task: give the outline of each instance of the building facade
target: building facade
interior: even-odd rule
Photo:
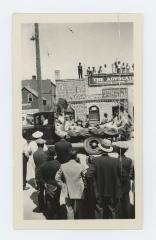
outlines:
[[[96,74],[89,76],[84,77],[86,78],[80,79],[56,79],[56,98],[62,98],[66,99],[70,107],[73,111],[75,116],[75,120],[82,119],[84,122],[88,114],[91,121],[100,122],[102,121],[104,113],[107,113],[110,119],[113,116],[114,112],[118,110],[121,105],[131,116],[133,119],[134,113],[133,93],[134,77],[133,73],[115,74]]]
[[[29,87],[23,87],[22,90],[22,110],[23,110],[22,112],[26,114],[26,113],[31,114],[35,113],[39,111],[38,97],[38,93],[34,90]],[[43,108],[46,109],[47,99],[43,97],[42,98]]]
[[[36,76],[32,76],[32,79],[26,80],[22,80],[22,111],[25,112],[35,112],[37,111],[38,107],[38,100],[34,97],[32,102],[30,103],[28,97],[24,95],[27,95],[26,90],[26,89],[33,92],[31,93],[34,93],[34,96],[36,95],[38,99],[38,93]],[[49,79],[45,79],[47,80],[42,80],[42,87],[41,91],[42,91],[43,102],[43,106],[45,111],[54,111],[56,102],[56,87],[54,83]],[[34,110],[35,108],[36,110]]]

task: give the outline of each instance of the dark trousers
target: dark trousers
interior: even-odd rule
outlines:
[[[120,74],[121,72],[121,68],[117,68],[117,73]]]
[[[45,200],[44,193],[45,187],[44,189],[44,184],[43,184],[39,182],[37,184],[39,188],[38,199],[38,206],[40,211],[43,211],[45,208]]]
[[[130,201],[129,192],[127,193],[123,193],[121,200],[121,218],[124,219],[129,219],[130,217]]]
[[[78,71],[79,80],[80,79],[84,78],[83,77],[83,75],[82,71]]]
[[[95,219],[96,202],[95,183],[95,181],[91,180],[89,182],[88,178],[86,182],[87,184],[87,188],[85,189],[85,193],[84,204],[85,208],[84,215],[85,219]]]
[[[27,169],[27,165],[28,159],[23,153],[23,187],[27,186],[26,185]]]
[[[64,220],[62,219],[67,219],[67,209],[65,204],[63,205],[61,205],[59,211],[59,213],[60,219]]]
[[[61,192],[57,191],[54,197],[52,197],[48,194],[45,195],[45,200],[46,210],[45,208],[46,217],[49,219],[60,219],[60,218],[62,219],[60,216],[60,208],[59,199],[60,193]],[[63,219],[66,219],[65,216]]]
[[[81,199],[68,199],[66,204],[67,206],[71,206],[73,208],[74,214],[74,219],[84,219],[84,201]]]
[[[119,201],[118,199],[114,199],[110,197],[104,197],[102,200],[103,215],[103,219],[114,219],[119,218],[118,215]]]

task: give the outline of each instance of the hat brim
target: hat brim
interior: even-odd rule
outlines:
[[[43,135],[43,133],[36,133],[36,132],[32,134],[32,137],[36,139],[41,138]]]
[[[36,143],[41,145],[46,143],[46,141],[44,140],[40,141],[36,140]]]
[[[102,151],[107,152],[109,153],[113,151],[113,147],[108,148],[110,149],[102,147],[101,143],[100,145],[99,143],[98,146]]]
[[[113,145],[119,148],[124,150],[128,150],[129,148],[128,144],[126,143],[128,142],[121,141],[123,142],[118,141],[120,142],[115,142]]]

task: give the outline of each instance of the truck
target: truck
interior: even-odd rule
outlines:
[[[99,150],[98,144],[101,143],[104,138],[110,139],[112,142],[117,140],[119,136],[119,132],[113,129],[104,128],[96,127],[92,127],[90,128],[84,128],[79,132],[71,131],[71,130],[67,132],[67,134],[66,139],[70,142],[72,143],[73,147],[84,149],[87,154],[92,155],[96,155],[101,153],[100,148]],[[36,131],[40,131],[43,132],[43,138],[45,139],[48,146],[55,145],[56,142],[59,141],[60,137],[56,134],[55,127],[56,113],[54,112],[39,112],[34,114],[33,115],[33,120],[34,124],[31,126],[23,126],[23,130],[22,128],[24,138],[29,142],[29,141],[33,140],[32,134]],[[126,140],[128,132],[126,130],[126,135],[123,140]],[[43,124],[45,120],[46,124]]]

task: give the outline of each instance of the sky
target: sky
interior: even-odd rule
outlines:
[[[85,71],[88,66],[94,66],[98,70],[99,66],[106,64],[109,71],[111,71],[111,65],[117,58],[123,62],[133,64],[133,23],[114,23],[59,23],[39,24],[40,55],[41,61],[41,69],[42,79],[50,79],[55,82],[54,70],[60,70],[61,79],[72,78],[78,78],[77,67],[79,62],[81,62]],[[21,33],[22,46],[22,79],[31,79],[32,75],[36,75],[35,45],[35,42],[29,39],[34,35],[34,24],[23,24]]]

